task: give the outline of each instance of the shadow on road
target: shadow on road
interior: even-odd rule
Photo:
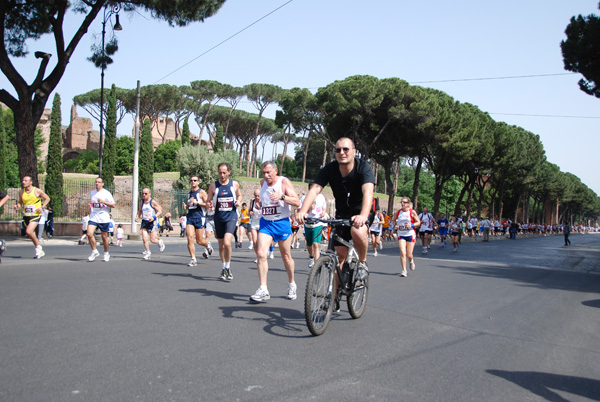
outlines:
[[[303,313],[295,309],[281,308],[270,306],[267,304],[254,305],[239,307],[221,307],[224,318],[232,318],[245,320],[264,321],[265,323],[264,331],[269,334],[287,338],[308,337],[312,336],[307,331]]]
[[[558,402],[567,402],[568,400],[564,398],[553,390],[558,390],[591,399],[596,401],[600,400],[600,380],[578,377],[537,372],[526,372],[495,370],[485,370],[489,373],[497,376],[514,383],[549,401]]]
[[[591,300],[582,302],[583,305],[590,307],[600,308],[600,299],[596,299],[598,300]]]

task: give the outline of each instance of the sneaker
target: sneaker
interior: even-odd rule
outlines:
[[[257,259],[256,260],[255,258],[254,263],[257,263]]]
[[[379,249],[382,250],[383,248],[383,244],[382,240],[379,244]]]
[[[453,252],[457,252],[457,248],[455,248],[454,247]]]
[[[402,277],[407,277],[407,271],[405,270],[403,270],[400,275]]]
[[[259,302],[264,302],[270,299],[270,294],[269,296],[268,290],[262,290],[260,287],[254,294],[250,296],[250,301]]]
[[[310,258],[312,259],[309,259],[308,267],[311,268],[313,267],[315,262],[314,263],[314,258]]]
[[[207,246],[208,254],[209,256],[212,255],[213,252],[213,248],[210,242],[209,242]]]
[[[159,251],[162,252],[165,250],[165,245],[163,241],[161,240],[159,240]]]
[[[106,251],[103,255],[103,261],[105,262],[109,262],[110,258],[110,254],[107,252]]]
[[[428,244],[427,249],[431,249],[431,245],[429,245]]]
[[[195,258],[192,258],[188,264],[187,265],[187,266],[192,267],[193,267],[197,266],[197,262]]]
[[[341,308],[340,307],[340,302],[336,297],[334,308],[334,312],[340,312]]]
[[[151,256],[151,252],[148,252],[143,255],[143,260],[149,260]]]
[[[415,270],[416,266],[415,265],[414,260],[410,261],[409,262],[409,266],[411,270]]]
[[[286,298],[289,300],[295,300],[297,297],[296,293],[297,287],[298,286],[294,283],[290,283],[289,285],[288,283],[288,293]]]
[[[253,249],[253,243],[250,243],[248,247],[249,250]]]
[[[227,268],[225,273],[226,277],[225,279],[228,281],[231,281],[233,278],[232,272],[231,272],[230,268]]]
[[[376,257],[378,256],[378,254],[376,250],[373,255]]]
[[[90,261],[94,261],[97,256],[99,256],[100,253],[95,249],[94,251],[93,249],[88,259]]]
[[[272,259],[274,259],[274,253],[272,252],[269,253],[269,258]]]
[[[298,249],[299,247],[299,242],[296,242],[296,247],[294,248]]]
[[[446,245],[444,241],[441,245],[442,248],[445,247],[445,246]]]
[[[144,256],[148,254],[150,254],[150,252],[145,250],[143,250],[142,255]]]
[[[45,256],[45,252],[43,250],[41,246],[40,245],[37,249],[36,247],[36,254],[35,258],[38,259],[39,259]]]
[[[425,254],[427,253],[427,248],[423,248],[422,253]]]
[[[208,259],[209,256],[208,249],[205,248],[204,252],[202,254],[203,258]]]

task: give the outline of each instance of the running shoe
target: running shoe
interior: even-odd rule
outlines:
[[[299,242],[296,242],[296,247],[294,248],[298,249],[299,247]]]
[[[35,257],[37,259],[39,259],[46,255],[45,254],[44,250],[43,252],[42,246],[38,246],[37,248],[36,246]]]
[[[151,257],[151,252],[148,252],[143,255],[143,260],[149,260]]]
[[[254,294],[250,296],[250,301],[259,302],[264,302],[270,299],[270,296],[268,290],[262,290],[260,287]]]
[[[402,277],[407,277],[407,271],[405,270],[403,270],[400,275]]]
[[[208,250],[206,247],[204,251],[202,254],[203,258],[208,259],[209,255]]]
[[[455,248],[454,247],[453,252],[457,252],[457,248]]]
[[[310,258],[312,259],[309,259],[308,267],[311,268],[313,267],[315,262],[314,263],[314,258]]]
[[[383,248],[383,242],[382,240],[379,244],[379,249],[382,250]]]
[[[298,286],[294,283],[290,283],[289,285],[288,283],[288,290],[287,299],[290,300],[295,300],[297,297],[296,293],[297,287]]]
[[[225,273],[226,277],[225,279],[228,281],[231,281],[233,278],[232,272],[231,272],[230,268],[227,268]]]
[[[376,257],[378,256],[378,255],[377,251],[376,251],[372,254]]]
[[[109,262],[110,258],[110,254],[107,252],[106,251],[103,255],[103,261],[105,262]]]
[[[212,255],[213,252],[213,248],[210,242],[209,242],[207,246],[208,254],[209,256]]]
[[[255,258],[254,263],[257,263],[257,259],[256,260]]]
[[[269,253],[269,258],[272,259],[274,259],[274,253],[272,252]]]
[[[165,245],[161,238],[159,241],[159,251],[162,252],[165,250]]]
[[[409,266],[411,270],[415,270],[416,266],[415,265],[414,260],[410,261],[409,262]]]
[[[142,255],[144,256],[148,254],[150,254],[150,252],[145,250],[143,250]]]
[[[192,267],[193,267],[197,266],[197,262],[195,258],[192,258],[188,264],[187,265],[187,266]]]
[[[336,297],[334,308],[334,312],[340,312],[341,308],[340,306],[340,302]]]
[[[95,248],[91,253],[89,257],[88,258],[89,261],[94,261],[100,254]]]
[[[431,249],[431,245],[429,245],[428,244],[427,249]]]
[[[251,242],[248,247],[249,250],[253,249],[253,245]]]

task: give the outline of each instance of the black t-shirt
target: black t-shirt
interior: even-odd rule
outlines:
[[[0,200],[4,199],[7,195],[8,194],[2,191],[0,191]]]
[[[375,183],[374,173],[368,163],[359,158],[355,158],[354,168],[347,176],[342,177],[337,160],[328,164],[320,171],[315,179],[315,183],[323,187],[330,184],[336,203],[336,218],[342,218],[346,219],[358,214],[361,212],[363,198],[362,185],[366,183]]]

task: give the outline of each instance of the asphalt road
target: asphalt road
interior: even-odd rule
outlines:
[[[178,238],[169,238],[166,251],[160,254],[154,245],[152,260],[142,262],[139,243],[111,249],[111,262],[88,262],[89,248],[54,239],[45,245],[46,257],[34,261],[32,245],[22,241],[9,241],[0,269],[0,401],[341,401],[385,400],[404,401],[564,401],[600,400],[600,235],[572,235],[573,246],[563,248],[560,236],[464,244],[457,254],[435,245],[427,256],[417,253],[417,269],[401,279],[397,246],[389,242],[377,257],[369,257],[371,280],[367,309],[361,320],[351,319],[343,303],[324,336],[311,337],[304,320],[303,303],[307,269],[307,253],[294,249],[299,299],[286,301],[287,280],[280,257],[270,261],[269,288],[272,299],[264,304],[250,304],[248,298],[259,286],[252,252],[246,248],[234,250],[232,283],[219,282],[220,264],[215,256],[189,269],[186,245]]]

